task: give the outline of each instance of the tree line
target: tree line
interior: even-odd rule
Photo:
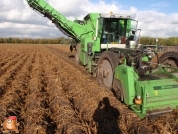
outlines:
[[[71,39],[69,38],[62,37],[56,38],[34,38],[36,39],[28,38],[15,38],[11,37],[5,38],[1,37],[0,39],[0,43],[15,43],[32,44],[69,44],[71,43]],[[178,45],[178,37],[171,37],[169,38],[158,38],[158,43],[161,45],[167,45],[171,46],[174,45]],[[141,37],[139,43],[145,45],[155,45],[156,43],[156,38],[148,37]]]
[[[34,38],[36,39],[28,38],[12,38],[14,37],[2,38],[1,36],[0,41],[0,43],[15,43],[30,44],[68,44],[72,41],[70,40],[72,39],[63,37],[57,38],[47,38],[49,39],[45,38]]]
[[[169,46],[178,45],[178,37],[172,37],[168,38],[157,38],[158,40],[158,44],[166,46]],[[142,37],[141,39],[140,37],[140,42],[138,43],[145,45],[155,45],[156,43],[156,38],[148,37]]]

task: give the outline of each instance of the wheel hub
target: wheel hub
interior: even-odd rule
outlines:
[[[103,78],[107,78],[109,74],[109,73],[108,69],[107,69],[103,71]]]
[[[103,84],[104,85],[108,88],[111,88],[112,87],[113,77],[113,72],[112,67],[110,63],[107,59],[104,59],[102,62],[101,66],[100,64],[100,69],[99,69],[101,74],[102,80],[101,81]]]

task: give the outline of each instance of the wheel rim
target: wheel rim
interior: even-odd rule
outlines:
[[[107,88],[111,88],[112,87],[113,77],[113,72],[112,67],[110,63],[107,59],[104,59],[101,64],[100,67],[99,71],[100,69],[100,75],[101,81]]]

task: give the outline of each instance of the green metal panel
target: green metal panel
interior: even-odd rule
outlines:
[[[157,80],[141,81],[139,81],[135,82],[140,86],[137,86],[142,88],[136,88],[136,95],[140,95],[142,97],[143,103],[140,107],[141,108],[136,110],[136,106],[138,109],[138,105],[134,105],[130,107],[139,115],[139,116],[143,118],[145,117],[147,113],[157,111],[162,111],[167,110],[174,109],[178,107],[178,83],[172,79],[161,79]]]
[[[126,104],[129,105],[133,104],[133,101],[135,97],[135,83],[134,79],[138,77],[134,70],[133,71],[133,67],[131,67],[124,65],[120,65],[116,67],[115,72],[115,78],[119,80],[119,82],[120,80],[123,88],[124,100],[125,105]]]
[[[81,41],[81,45],[79,46],[81,46],[80,50],[80,54],[79,58],[83,65],[87,65],[87,57],[88,59],[87,50],[87,44],[90,40],[91,39],[83,38]]]
[[[147,110],[162,109],[170,107],[174,107],[178,106],[178,83],[172,79],[160,79],[158,80],[140,81],[140,85],[145,88],[144,89],[146,94],[146,99],[145,106],[144,106]],[[174,104],[177,103],[176,105]]]
[[[101,51],[100,38],[97,38],[97,40],[95,40],[92,48],[93,52],[100,52]]]
[[[83,38],[81,41],[80,58],[79,56],[81,63],[82,61],[83,65],[87,65],[90,59],[87,58],[89,58],[88,55],[88,51],[87,48],[88,50],[87,45],[90,41],[91,42],[93,43],[92,50],[93,54],[95,52],[100,52],[100,41],[98,37],[97,40],[95,40],[91,37],[85,37],[87,38]]]
[[[149,60],[148,56],[144,56],[143,58],[142,56],[142,61],[148,62]]]
[[[169,109],[173,109],[178,108],[178,83],[174,77],[170,77],[167,73],[168,76],[160,79],[150,80],[152,79],[146,80],[142,80],[144,81],[139,80],[139,76],[136,73],[133,68],[125,65],[120,65],[116,67],[115,72],[115,78],[122,82],[121,83],[123,88],[124,98],[124,103],[128,105],[130,105],[131,109],[142,118],[144,118],[145,117],[147,113],[157,111],[165,111]],[[134,104],[134,99],[136,96],[140,96],[142,100],[142,105]],[[151,77],[148,74],[147,78]]]

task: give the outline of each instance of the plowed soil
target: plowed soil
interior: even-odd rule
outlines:
[[[69,46],[65,45],[0,45],[0,123],[4,123],[4,118],[10,116],[17,116],[18,123],[20,123],[19,132],[23,134],[81,134],[120,134],[118,133],[127,134],[178,134],[178,111],[174,111],[163,115],[158,118],[150,120],[149,118],[141,119],[125,105],[115,98],[113,94],[102,87],[99,86],[96,80],[91,77],[83,67],[76,64],[74,58],[74,53],[69,52]],[[2,126],[0,133],[4,130]]]

